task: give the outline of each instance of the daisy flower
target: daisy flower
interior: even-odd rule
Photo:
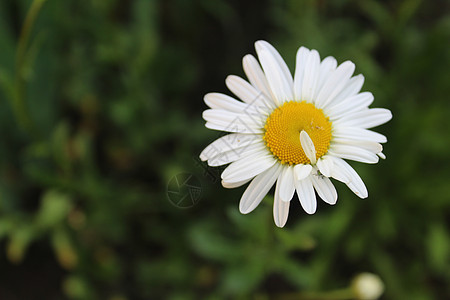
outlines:
[[[259,62],[253,55],[246,55],[243,59],[243,68],[249,81],[234,75],[226,77],[226,85],[238,99],[219,93],[208,93],[203,99],[210,108],[202,113],[208,128],[231,133],[216,140],[204,149],[200,155],[201,161],[207,161],[209,166],[218,166],[229,164],[221,174],[222,184],[225,188],[235,188],[250,182],[240,201],[239,208],[241,213],[247,214],[256,208],[274,184],[276,184],[273,211],[274,220],[277,226],[284,227],[288,217],[290,201],[296,192],[302,207],[308,215],[315,213],[317,205],[316,194],[327,203],[333,205],[337,202],[337,192],[330,178],[343,182],[360,198],[367,198],[368,192],[359,175],[345,160],[351,160],[371,164],[378,163],[379,157],[384,158],[381,144],[387,141],[386,137],[368,129],[388,122],[392,117],[391,111],[381,108],[369,108],[374,99],[371,92],[360,92],[365,78],[361,75],[352,76],[356,66],[348,60],[338,66],[335,57],[326,57],[321,61],[318,51],[300,47],[296,56],[296,69],[293,77],[285,62],[275,48],[266,41],[256,41],[255,46]]]

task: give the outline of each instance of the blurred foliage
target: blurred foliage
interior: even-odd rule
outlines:
[[[0,2],[0,187],[0,298],[5,299],[221,299],[278,299],[284,295],[299,298],[301,293],[346,289],[354,275],[367,271],[378,274],[386,284],[384,299],[450,299],[450,145],[448,116],[450,112],[450,5],[448,1],[399,0],[391,1],[324,0],[286,1],[164,0],[102,0],[80,1],[5,0]],[[253,51],[253,42],[263,38],[276,45],[293,71],[295,52],[300,45],[317,49],[322,56],[334,55],[340,63],[349,58],[366,78],[364,89],[375,93],[375,106],[391,108],[394,120],[378,129],[389,137],[384,150],[388,158],[373,167],[352,162],[369,188],[369,200],[361,201],[338,182],[339,200],[334,208],[320,203],[318,213],[308,217],[294,200],[286,228],[280,230],[273,224],[271,195],[251,215],[239,215],[238,202],[244,189],[226,190],[219,185],[218,170],[207,169],[196,160],[200,150],[220,134],[204,128],[202,95],[211,91],[227,92],[223,81],[228,74],[243,75],[240,58]],[[178,209],[169,202],[166,194],[168,181],[179,172],[193,173],[202,183],[201,201],[191,209]]]

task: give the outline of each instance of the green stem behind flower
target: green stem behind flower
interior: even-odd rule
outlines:
[[[25,102],[24,90],[25,88],[25,80],[23,72],[28,44],[33,26],[38,15],[43,5],[46,0],[34,0],[26,16],[19,38],[17,49],[15,67],[14,90],[10,99],[13,110],[19,125],[25,130],[31,133],[34,133],[36,129],[34,126]]]

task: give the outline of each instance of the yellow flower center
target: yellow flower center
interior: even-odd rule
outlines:
[[[317,159],[324,155],[328,150],[330,144],[332,124],[321,109],[316,108],[313,104],[304,101],[300,102],[290,101],[275,109],[266,120],[265,129],[265,133],[263,138],[267,146],[274,155],[284,164],[296,165],[297,164],[309,164],[310,162],[304,152],[300,142],[300,131],[305,130],[313,141],[315,147]]]

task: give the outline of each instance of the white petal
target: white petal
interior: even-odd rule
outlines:
[[[342,117],[346,116],[347,114],[351,114],[368,108],[369,105],[373,102],[374,98],[372,93],[368,92],[364,92],[347,98],[338,105],[337,105],[327,114],[330,118],[333,121]]]
[[[305,67],[301,92],[302,92],[301,99],[309,102],[313,102],[315,93],[316,93],[317,84],[319,76],[320,60],[320,56],[316,50],[311,50],[308,57]]]
[[[263,49],[263,50],[258,51],[258,56],[267,79],[272,92],[276,100],[277,106],[285,102],[293,99],[293,93],[292,88],[284,77],[280,68],[280,67],[275,59],[268,51]]]
[[[347,85],[349,80],[355,69],[355,65],[350,61],[346,61],[339,66],[329,77],[326,81],[318,94],[316,99],[315,104],[317,108],[323,108],[333,101],[333,100]]]
[[[291,91],[292,89],[293,81],[291,73],[287,65],[277,50],[269,43],[265,41],[261,40],[255,43],[255,48],[258,53],[261,49],[263,49],[268,50],[274,58],[276,61],[281,71],[281,73],[289,86],[290,86]]]
[[[221,153],[233,150],[238,150],[244,148],[261,141],[262,139],[260,135],[245,134],[233,133],[234,134],[229,134],[219,138],[206,147],[200,154],[200,159],[203,161],[210,159],[221,154]]]
[[[314,144],[312,140],[306,131],[302,130],[300,133],[300,139],[301,145],[305,154],[308,158],[310,160],[311,164],[315,164],[316,162],[316,152]]]
[[[300,47],[297,52],[296,59],[296,66],[294,78],[294,99],[299,101],[300,100],[301,100],[302,95],[301,91],[302,91],[303,80],[304,76],[304,72],[306,64],[310,51],[310,50],[304,47]]]
[[[382,145],[376,142],[370,141],[353,140],[349,139],[339,138],[334,138],[333,141],[333,149],[336,145],[351,146],[352,146],[364,149],[376,154],[382,151],[383,149]]]
[[[229,75],[226,79],[226,84],[230,91],[234,93],[238,97],[248,104],[246,107],[245,111],[255,110],[255,111],[264,113],[268,112],[273,105],[270,102],[267,98],[264,93],[256,89],[249,83],[242,78],[238,76],[233,75]]]
[[[221,175],[221,177],[224,181],[232,183],[245,180],[253,177],[265,171],[275,164],[278,161],[269,154],[260,154],[241,159],[232,163],[225,169]]]
[[[232,189],[230,188],[236,188],[241,186],[249,182],[252,178],[249,179],[237,182],[232,183],[226,182],[223,180],[222,179],[221,183],[224,188]]]
[[[264,126],[265,119],[260,116],[250,115],[242,113],[237,113],[219,109],[209,109],[204,111],[202,115],[204,119],[208,122],[205,126],[209,128],[208,123],[217,125],[220,129],[224,131],[246,133],[261,133]],[[233,128],[237,127],[237,129]]]
[[[234,120],[231,124],[218,123],[214,122],[207,122],[205,123],[205,127],[210,129],[222,131],[239,133],[248,134],[262,134],[263,132],[262,128],[251,128],[239,119]]]
[[[271,102],[274,108],[273,96],[266,78],[262,69],[256,58],[252,55],[249,54],[244,56],[243,61],[243,67],[244,71],[250,82],[255,88],[263,92],[267,97],[267,98],[272,100]]]
[[[283,227],[286,223],[288,218],[290,202],[283,201],[280,197],[280,193],[283,189],[280,182],[282,177],[281,172],[280,174],[277,181],[275,192],[274,202],[273,209],[273,215],[275,224],[279,227]]]
[[[245,109],[246,105],[246,104],[231,97],[227,95],[219,93],[209,93],[204,96],[204,100],[205,102],[210,108],[215,109],[219,109],[228,110],[234,112],[241,112]]]
[[[294,166],[294,170],[295,181],[299,181],[304,179],[309,176],[312,170],[312,166],[309,164],[298,164]]]
[[[337,144],[339,145],[332,145],[329,150],[328,154],[338,157],[351,160],[372,164],[377,163],[379,159],[377,155],[372,152],[362,148],[349,145]]]
[[[386,156],[381,152],[376,154],[382,159],[386,159]]]
[[[329,107],[331,108],[338,104],[347,98],[357,94],[358,93],[359,93],[363,85],[364,81],[364,77],[361,73],[359,75],[352,77],[347,83],[345,87],[335,98],[332,103],[323,109],[326,110],[328,106]]]
[[[262,143],[255,143],[242,148],[236,149],[231,150],[223,152],[218,155],[213,157],[208,160],[208,166],[219,166],[227,164],[241,159],[246,157],[265,153],[269,153],[266,146]]]
[[[294,181],[295,181],[294,174],[294,167],[290,166],[286,167],[284,167],[279,179],[278,178],[279,184],[279,190],[278,192],[281,200],[287,202],[289,202],[292,198],[294,194],[295,190],[295,186]]]
[[[333,130],[333,138],[342,138],[347,139],[367,141],[371,141],[381,143],[387,142],[387,138],[383,135],[373,131],[366,129],[355,127],[345,127],[337,126]]]
[[[331,157],[327,155],[323,155],[317,162],[317,166],[322,174],[328,177],[332,176],[331,175],[331,170],[332,170],[334,165],[333,163],[333,159],[329,158]]]
[[[350,127],[354,127],[371,128],[385,123],[389,121],[392,117],[392,113],[388,109],[380,108],[373,108],[347,115],[340,119],[335,121],[335,125]]]
[[[321,91],[320,90],[328,78],[335,70],[337,66],[337,62],[335,58],[331,56],[327,57],[321,62],[319,72],[319,77],[317,85],[317,90]]]
[[[312,183],[310,177],[308,177],[304,179],[299,181],[295,181],[296,189],[301,205],[305,211],[309,214],[314,214],[316,210],[317,206],[316,198]]]
[[[255,177],[245,191],[240,200],[239,209],[242,214],[246,214],[249,213],[256,208],[267,193],[271,188],[275,182],[278,177],[281,170],[281,164],[276,164],[264,172]]]
[[[361,198],[365,198],[368,196],[368,192],[362,180],[355,170],[346,162],[342,159],[333,157],[334,163],[334,167],[332,171],[332,177],[346,184],[357,196]]]
[[[310,177],[312,181],[314,187],[321,199],[327,203],[333,205],[336,203],[337,199],[337,193],[335,188],[330,179],[324,176],[318,175],[314,175]]]

